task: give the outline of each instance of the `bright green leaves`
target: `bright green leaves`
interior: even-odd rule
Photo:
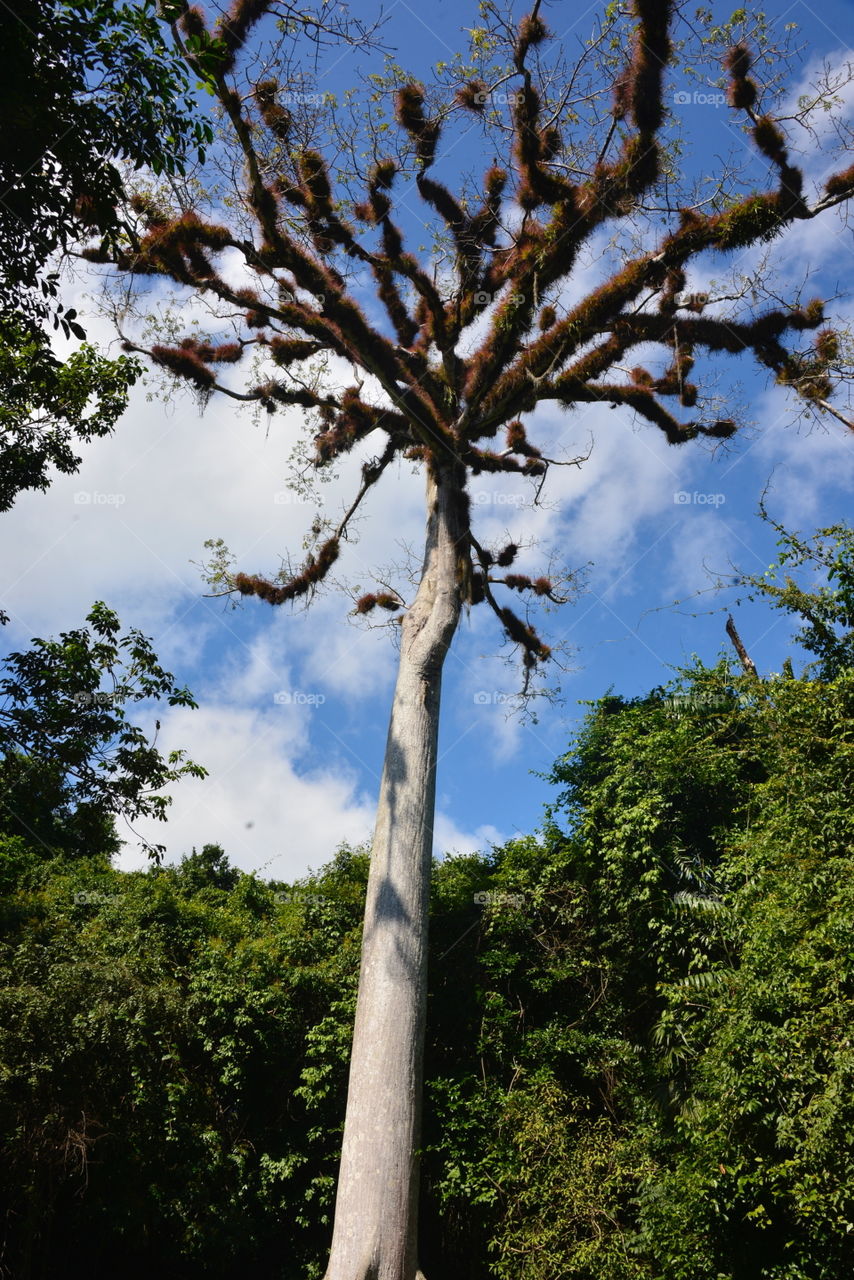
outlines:
[[[207,846],[175,867],[132,873],[113,872],[102,858],[27,862],[22,843],[0,841],[0,865],[18,873],[17,886],[7,877],[0,926],[0,1102],[5,1137],[0,1199],[21,1208],[4,1224],[4,1257],[20,1273],[34,1249],[51,1272],[60,1273],[71,1240],[97,1241],[97,1263],[104,1275],[124,1270],[130,1257],[191,1280],[239,1274],[317,1280],[328,1234],[355,989],[366,858],[345,850],[325,872],[300,885],[269,885],[233,869],[218,846]],[[65,1159],[69,1140],[84,1158]]]
[[[211,34],[207,29],[188,34],[185,38],[185,47],[192,58],[194,67],[202,77],[202,86],[210,93],[214,93],[214,83],[227,67],[233,56],[223,40]]]
[[[139,375],[140,364],[125,355],[109,361],[89,346],[83,346],[63,363],[56,359],[40,331],[9,317],[0,321],[0,512],[10,509],[20,491],[48,489],[51,467],[65,474],[73,474],[81,463],[76,444],[110,434],[126,406],[129,391]]]
[[[829,679],[854,666],[854,529],[844,523],[819,529],[809,538],[790,532],[769,517],[763,506],[761,515],[778,533],[779,556],[763,575],[742,575],[741,584],[751,589],[750,597],[768,600],[776,608],[791,614],[804,623],[793,639],[816,658],[807,671],[820,679]]]
[[[176,685],[171,674],[162,668],[147,638],[135,628],[122,636],[116,614],[98,602],[87,617],[90,627],[62,634],[58,640],[35,640],[29,650],[8,656],[0,683],[0,820],[9,834],[19,834],[44,848],[46,857],[58,850],[78,856],[99,848],[116,848],[111,815],[165,817],[170,798],[161,789],[185,776],[203,777],[206,771],[177,751],[164,758],[149,735],[128,713],[135,704],[196,705],[188,689]],[[160,847],[148,849],[158,856]]]

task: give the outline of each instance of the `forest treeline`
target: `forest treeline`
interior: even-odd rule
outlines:
[[[551,774],[555,798],[539,832],[478,855],[450,856],[434,864],[421,1225],[424,1274],[455,1280],[698,1280],[839,1280],[854,1264],[854,672],[854,531],[835,526],[808,544],[783,531],[778,566],[752,585],[768,603],[798,617],[811,665],[759,679],[725,661],[694,665],[643,698],[602,697]],[[216,845],[143,872],[116,871],[108,784],[79,793],[85,760],[64,774],[50,754],[61,722],[59,693],[44,731],[47,679],[62,690],[62,653],[70,653],[91,689],[72,714],[103,715],[93,688],[95,659],[114,668],[123,644],[104,654],[80,632],[30,666],[20,654],[3,686],[0,996],[2,1274],[17,1277],[113,1276],[314,1278],[323,1275],[340,1145],[368,853],[342,847],[323,870],[291,885],[239,872]],[[154,683],[149,694],[183,698],[137,637],[130,649]],[[22,770],[39,815],[38,837],[20,803]],[[129,743],[119,780],[144,775]],[[797,568],[822,569],[819,588],[798,586]],[[37,705],[27,695],[36,670],[42,673]],[[87,749],[103,759],[96,732]]]

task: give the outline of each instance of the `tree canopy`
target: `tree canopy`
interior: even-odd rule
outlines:
[[[320,521],[306,564],[271,577],[242,571],[219,577],[232,591],[280,604],[312,593],[338,560],[354,514],[396,458],[457,465],[461,475],[517,474],[534,480],[535,501],[551,466],[580,461],[564,454],[550,458],[530,435],[535,408],[552,402],[570,409],[598,403],[621,408],[679,444],[700,436],[726,440],[739,426],[705,391],[700,362],[747,353],[813,410],[823,412],[843,372],[839,344],[820,299],[761,306],[761,282],[718,298],[691,285],[697,263],[722,260],[775,239],[791,225],[817,218],[854,195],[854,172],[844,165],[811,191],[787,122],[774,116],[781,86],[733,22],[690,50],[703,61],[723,58],[729,107],[750,138],[769,180],[744,195],[736,171],[725,170],[696,191],[697,176],[674,163],[674,123],[664,100],[669,66],[686,53],[678,6],[637,3],[627,15],[613,7],[570,78],[560,44],[551,36],[537,7],[515,28],[493,18],[473,32],[472,49],[444,67],[433,85],[412,81],[399,67],[373,77],[373,92],[355,100],[350,116],[315,95],[305,107],[290,63],[257,72],[244,47],[267,8],[238,5],[213,26],[193,7],[180,17],[190,66],[214,41],[230,46],[211,78],[244,179],[227,202],[200,193],[139,190],[129,203],[125,239],[86,251],[92,261],[114,263],[145,291],[150,278],[172,281],[177,297],[205,299],[209,333],[181,335],[172,318],[169,340],[141,342],[125,315],[125,343],[208,398],[216,392],[273,413],[295,405],[314,423],[313,464],[322,471],[355,449],[366,458],[352,505],[342,522]],[[547,659],[550,650],[527,619],[558,587],[547,578],[508,573],[517,550],[482,546],[467,512],[459,570],[468,602],[488,604],[530,669]],[[586,248],[611,228],[624,247],[622,264],[585,296],[571,303],[564,292]],[[439,172],[471,131],[497,158],[481,178]],[[341,386],[338,357],[357,372],[352,383]],[[433,244],[413,249],[424,218]],[[406,602],[385,590],[381,606],[394,611]],[[381,598],[371,592],[357,606],[367,613]],[[418,223],[406,212],[414,195],[421,206]],[[241,386],[230,371],[246,366],[249,374]],[[235,261],[242,261],[244,284],[236,283]],[[509,602],[523,597],[524,617]]]

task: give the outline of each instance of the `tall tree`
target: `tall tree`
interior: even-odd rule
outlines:
[[[530,619],[506,603],[505,591],[534,604],[556,598],[552,581],[511,572],[518,546],[488,547],[477,538],[465,485],[473,474],[511,474],[544,483],[553,460],[528,435],[536,406],[607,404],[635,415],[676,446],[699,437],[728,439],[738,423],[711,410],[691,374],[697,358],[747,353],[813,407],[831,395],[838,352],[820,300],[752,307],[742,294],[728,308],[689,286],[688,270],[699,261],[771,241],[794,223],[810,221],[854,195],[854,166],[833,175],[819,192],[809,194],[782,125],[765,106],[747,42],[736,40],[725,53],[729,103],[770,170],[771,184],[744,196],[733,178],[717,181],[699,198],[675,167],[664,94],[678,5],[667,0],[634,0],[629,15],[611,5],[598,40],[567,70],[539,14],[539,3],[516,25],[487,5],[488,25],[475,28],[472,60],[455,62],[431,88],[398,76],[373,81],[365,121],[366,157],[335,111],[301,110],[291,69],[249,80],[238,55],[267,4],[238,0],[212,28],[198,7],[186,7],[179,22],[189,65],[215,42],[226,50],[214,75],[217,99],[245,167],[241,203],[171,207],[165,193],[136,195],[123,246],[96,245],[87,256],[144,277],[165,277],[221,311],[221,330],[152,345],[128,337],[126,345],[193,386],[204,399],[217,392],[269,411],[297,405],[316,419],[315,462],[320,469],[370,441],[357,492],[341,522],[316,526],[316,544],[301,569],[270,578],[218,566],[223,589],[278,605],[311,597],[338,559],[356,510],[397,458],[420,464],[427,484],[423,563],[414,600],[388,589],[361,597],[356,611],[387,610],[400,616],[400,654],[374,832],[342,1158],[327,1280],[414,1280],[418,1271],[416,1222],[428,897],[442,668],[464,606],[486,604],[521,655],[526,681],[551,655]],[[433,174],[457,127],[472,120],[497,158],[478,183],[461,181],[455,193]],[[568,290],[584,252],[605,229],[623,233],[622,262],[600,286],[578,298]],[[406,247],[405,202],[416,191],[435,234],[435,247],[420,256]],[[261,361],[263,373],[237,389],[222,372],[249,356]],[[349,362],[357,375],[345,388],[323,377],[322,357]],[[375,105],[393,87],[397,140]],[[236,258],[246,265],[246,285],[233,284]],[[378,298],[385,318],[373,323]],[[813,346],[796,345],[812,330]]]

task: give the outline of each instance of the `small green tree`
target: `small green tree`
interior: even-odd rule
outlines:
[[[124,355],[112,361],[98,354],[90,345],[84,345],[63,363],[52,352],[44,333],[12,315],[0,320],[0,512],[10,509],[19,493],[30,489],[46,490],[50,483],[50,467],[64,474],[75,474],[80,462],[76,444],[110,434],[126,406],[128,394],[140,371],[140,363]]]
[[[99,602],[86,617],[90,626],[61,634],[59,640],[35,640],[30,650],[10,654],[4,661],[0,687],[0,830],[42,846],[48,855],[63,850],[79,856],[117,848],[110,815],[121,815],[131,821],[142,815],[165,819],[169,799],[160,789],[186,775],[203,777],[206,771],[176,750],[163,757],[148,734],[128,717],[129,705],[165,699],[167,705],[196,706],[188,689],[175,685],[172,675],[161,667],[148,639],[135,628],[121,636],[118,616]],[[162,846],[148,846],[151,853],[160,855]]]
[[[779,552],[777,559],[763,575],[742,575],[740,585],[751,588],[750,598],[768,600],[774,608],[802,619],[802,626],[793,639],[816,658],[806,670],[821,680],[829,680],[854,666],[854,530],[845,522],[817,530],[809,539],[790,531],[770,517],[763,503],[761,515],[777,531]],[[808,578],[792,576],[798,570],[806,571]]]
[[[153,0],[46,0],[21,0],[0,19],[7,66],[0,91],[4,127],[0,153],[0,311],[42,319],[47,313],[46,297],[56,297],[56,275],[44,273],[50,257],[96,227],[106,232],[117,231],[123,183],[118,165],[146,166],[155,172],[177,173],[212,140],[211,125],[197,110],[191,73],[167,41],[168,31]],[[74,313],[65,313],[66,329],[80,336]]]

